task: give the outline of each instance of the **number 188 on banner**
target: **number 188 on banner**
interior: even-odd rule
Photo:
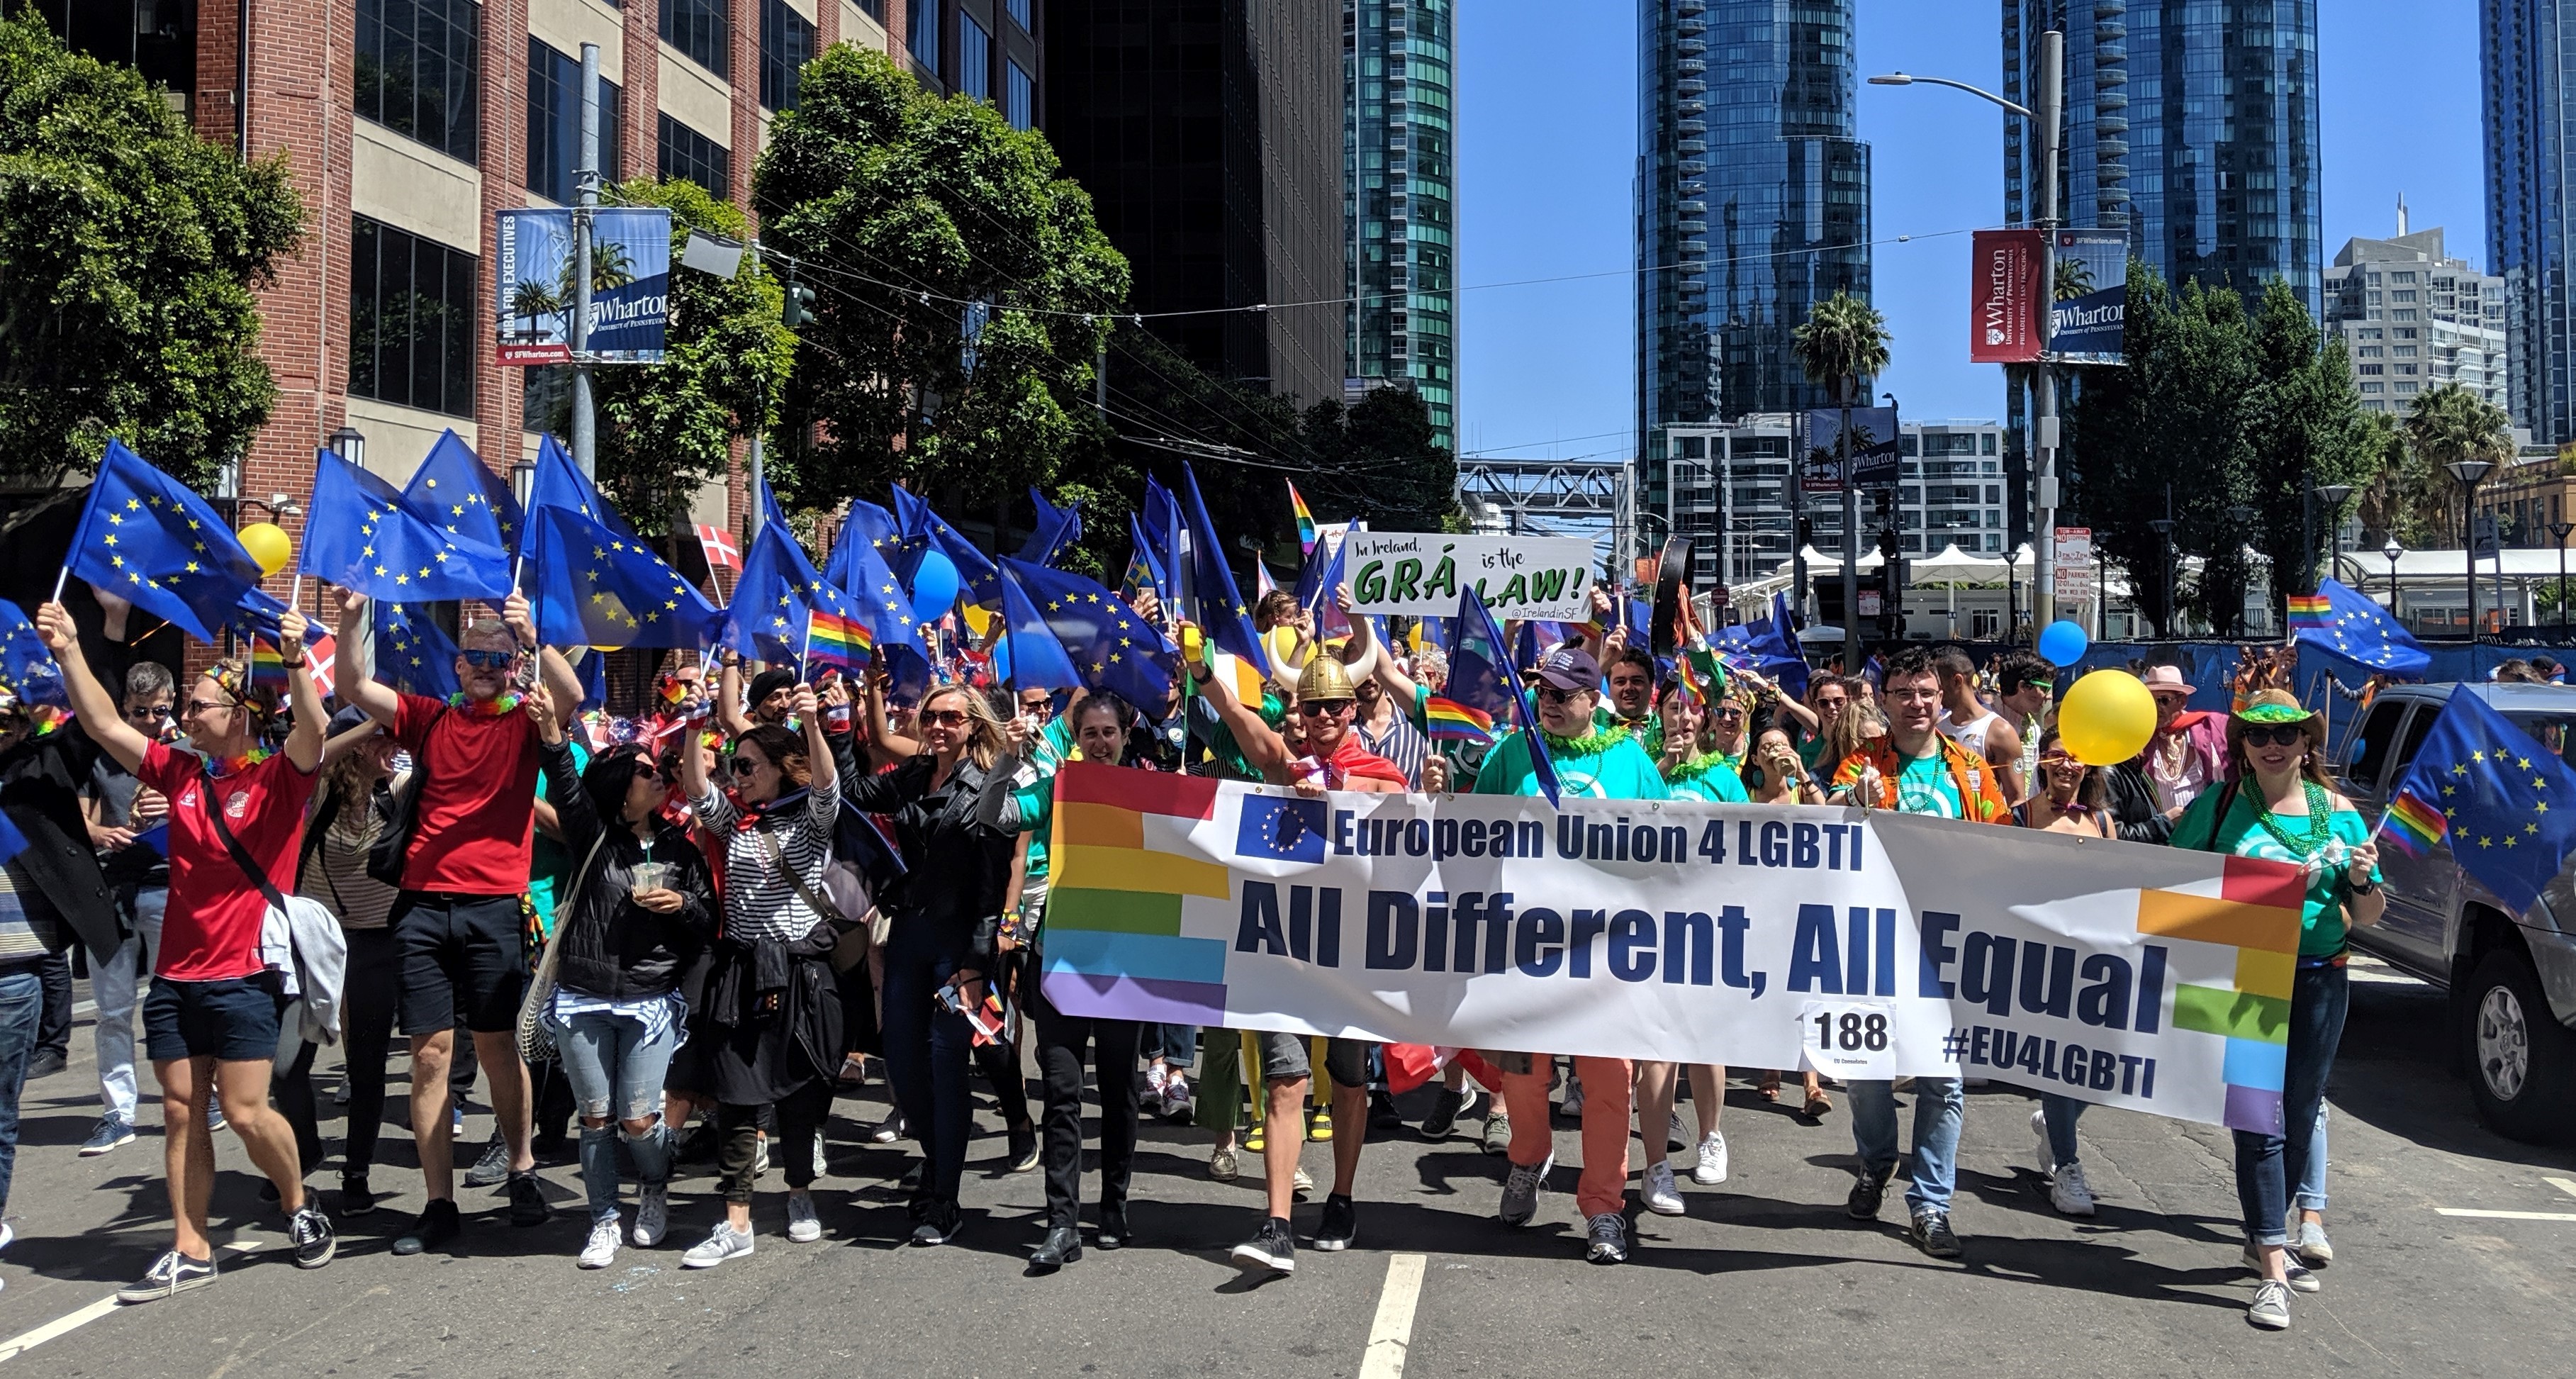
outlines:
[[[1893,1078],[1896,1064],[1889,1002],[1865,1000],[1813,1000],[1802,1005],[1800,1017],[1805,1066],[1836,1078],[1872,1080]]]

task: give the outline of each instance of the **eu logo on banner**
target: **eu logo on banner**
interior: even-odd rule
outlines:
[[[1236,856],[1320,864],[1325,854],[1326,807],[1324,801],[1247,795],[1243,802],[1235,848]]]

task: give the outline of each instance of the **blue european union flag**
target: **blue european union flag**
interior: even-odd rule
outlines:
[[[298,571],[373,598],[437,601],[503,597],[513,588],[508,556],[501,548],[460,541],[416,511],[384,479],[355,466],[329,450],[319,450]]]
[[[901,560],[891,562],[908,581],[922,553],[935,548],[952,561],[961,582],[971,593],[974,604],[996,606],[1002,599],[998,566],[919,498],[899,484],[891,485],[895,503],[894,512],[906,547]]]
[[[848,572],[840,586],[850,599],[855,614],[868,619],[874,643],[874,655],[892,680],[891,693],[898,699],[917,701],[932,685],[932,665],[907,594],[897,580],[880,546],[872,541],[851,541],[846,538],[839,549],[848,551]]]
[[[515,555],[527,560],[540,559],[541,524],[535,518],[537,513],[548,508],[566,508],[617,537],[640,545],[640,540],[630,525],[612,507],[590,479],[583,475],[551,433],[542,436],[531,484],[527,518],[523,523]]]
[[[1183,525],[1179,504],[1167,487],[1150,473],[1145,478],[1142,529],[1148,544],[1147,549],[1159,575],[1174,579],[1185,578],[1178,555],[1185,547],[1181,536]],[[1168,604],[1177,594],[1168,583],[1163,586],[1163,596]]]
[[[2530,908],[2576,847],[2576,776],[2557,754],[2491,707],[2471,687],[2456,687],[2395,792],[2439,808],[2450,849],[2459,865],[2517,914]]]
[[[853,498],[850,502],[836,541],[823,572],[827,580],[853,594],[859,593],[862,586],[854,584],[852,556],[853,543],[870,547],[886,562],[901,549],[901,535],[891,514],[884,507]]]
[[[259,589],[262,573],[215,509],[186,486],[111,439],[99,467],[71,547],[70,572],[205,642],[214,642],[216,628],[244,625],[273,639],[284,604]]]
[[[1017,559],[1004,563],[1002,616],[1004,636],[997,650],[997,669],[1014,691],[1035,688],[1055,690],[1081,687],[1086,681],[1074,664],[1066,646],[1060,642],[1021,579],[1021,571],[1039,568]]]
[[[826,586],[789,528],[780,520],[765,520],[754,535],[723,618],[719,641],[748,657],[778,663],[799,661],[809,613]],[[827,611],[843,612],[839,605],[829,605]],[[763,503],[774,511],[774,499]]]
[[[415,512],[430,520],[461,546],[491,547],[505,554],[515,551],[525,519],[520,504],[503,478],[493,472],[451,429],[442,434],[404,489],[402,496]]]
[[[541,640],[557,646],[704,648],[715,639],[721,615],[699,592],[635,537],[622,535],[566,506],[537,506],[531,511],[529,525],[538,535],[533,609]]]
[[[1182,514],[1189,541],[1187,556],[1189,587],[1195,598],[1196,607],[1181,610],[1195,621],[1215,645],[1251,666],[1267,670],[1270,662],[1260,643],[1250,611],[1242,599],[1207,512],[1193,469],[1183,466],[1185,501]]]
[[[1325,857],[1327,817],[1325,801],[1247,794],[1243,798],[1235,850],[1235,856],[1319,864]]]
[[[1721,660],[1750,665],[1763,675],[1779,683],[1785,693],[1802,697],[1807,683],[1807,666],[1802,656],[1794,649],[1782,628],[1779,610],[1775,609],[1773,617],[1717,629],[1705,634],[1705,639]]]
[[[2319,580],[2316,595],[2305,599],[2291,598],[2294,641],[2379,671],[2400,675],[2419,675],[2429,667],[2430,657],[2410,633],[2391,619],[2374,601],[2331,578]],[[2323,599],[2324,608],[2315,608],[2316,600]]]
[[[1083,533],[1078,500],[1059,509],[1033,486],[1028,490],[1036,513],[1033,531],[1017,554],[1018,559],[1040,565],[1052,565],[1053,560],[1080,541]]]
[[[4,864],[12,859],[27,847],[28,841],[10,820],[4,814],[0,814],[0,864]]]
[[[1498,735],[1507,721],[1525,738],[1535,776],[1552,806],[1559,801],[1560,787],[1544,740],[1538,733],[1534,712],[1515,668],[1502,655],[1504,638],[1483,598],[1471,587],[1461,590],[1459,611],[1454,621],[1455,638],[1447,649],[1450,671],[1444,697],[1489,716]],[[1532,626],[1524,622],[1521,635],[1535,647]]]
[[[1113,592],[1086,577],[1016,560],[1004,560],[1006,605],[1013,634],[1016,684],[1052,688],[1084,687],[1111,692],[1146,711],[1159,713],[1175,680],[1177,648]],[[1072,677],[1059,682],[1032,680],[1028,664],[1018,660],[1020,645],[1034,642],[1039,635],[1060,648]],[[1012,603],[1014,587],[1021,602]]]
[[[461,689],[454,669],[459,649],[436,623],[425,606],[377,600],[370,605],[377,649],[372,662],[373,678],[397,690],[443,700]]]
[[[0,599],[0,687],[23,703],[68,709],[69,701],[61,669],[27,615],[14,603]]]

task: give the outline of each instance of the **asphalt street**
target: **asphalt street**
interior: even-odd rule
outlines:
[[[1250,1283],[1223,1255],[1258,1222],[1258,1158],[1230,1185],[1206,1177],[1207,1140],[1185,1126],[1151,1126],[1140,1151],[1132,1248],[1028,1278],[1021,1261],[1043,1232],[1039,1176],[1002,1172],[1006,1146],[988,1104],[967,1170],[965,1231],[952,1247],[900,1247],[908,1222],[890,1188],[906,1158],[860,1137],[884,1109],[876,1086],[842,1100],[819,1201],[826,1237],[808,1246],[785,1241],[782,1179],[763,1179],[757,1253],[701,1273],[677,1265],[719,1212],[703,1166],[675,1183],[672,1239],[593,1273],[573,1267],[583,1232],[577,1169],[547,1167],[552,1223],[513,1230],[493,1193],[466,1191],[467,1232],[449,1254],[398,1260],[384,1246],[420,1206],[407,1135],[389,1127],[374,1184],[394,1194],[375,1214],[343,1220],[341,1258],[319,1273],[290,1266],[279,1220],[235,1139],[220,1138],[215,1235],[235,1244],[214,1287],[135,1308],[106,1301],[169,1243],[156,1104],[147,1100],[141,1139],[102,1158],[75,1156],[98,1111],[87,1019],[75,1033],[72,1069],[29,1087],[11,1213],[18,1238],[0,1261],[0,1362],[13,1372],[97,1376],[646,1374],[1165,1375],[1511,1375],[1623,1373],[2144,1375],[2355,1372],[2563,1373],[2576,1328],[2576,1151],[2518,1145],[2485,1132],[2430,1042],[2442,1005],[2432,991],[2378,969],[2359,981],[2332,1092],[2331,1230],[2339,1255],[2284,1335],[2250,1329],[2228,1137],[2214,1128],[2097,1109],[2083,1121],[2084,1159],[2103,1204],[2090,1222],[2055,1216],[2035,1175],[2030,1096],[1998,1083],[1970,1092],[1956,1215],[1966,1258],[1934,1262],[1905,1242],[1897,1192],[1875,1227],[1843,1217],[1853,1160],[1846,1098],[1813,1124],[1736,1082],[1724,1115],[1734,1171],[1720,1187],[1683,1183],[1687,1217],[1640,1216],[1631,1264],[1587,1266],[1571,1194],[1580,1147],[1573,1121],[1558,1121],[1559,1166],[1534,1227],[1516,1232],[1493,1220],[1503,1164],[1461,1133],[1435,1145],[1408,1127],[1376,1133],[1361,1170],[1359,1242],[1338,1256],[1301,1249],[1294,1276]],[[1328,1177],[1326,1146],[1307,1146],[1305,1164]],[[1300,1234],[1313,1228],[1321,1199],[1298,1210]],[[313,1179],[332,1202],[336,1163]]]

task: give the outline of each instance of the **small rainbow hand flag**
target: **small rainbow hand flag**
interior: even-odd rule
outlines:
[[[809,666],[836,665],[846,670],[857,670],[869,664],[873,654],[873,633],[864,619],[840,616],[815,605],[809,612],[806,658]]]
[[[249,684],[252,689],[286,693],[288,682],[287,665],[279,645],[255,637],[251,642],[251,652],[249,662]]]
[[[2449,822],[2437,806],[2408,792],[2397,795],[2382,818],[2382,834],[2391,845],[2410,857],[2422,859],[2447,831]]]
[[[1428,698],[1425,707],[1428,736],[1435,740],[1489,743],[1494,740],[1492,715],[1445,697],[1435,695]]]
[[[2333,628],[2336,621],[2330,597],[2322,593],[2309,595],[2290,595],[2286,601],[2290,628],[2293,633],[2300,631],[2327,631]]]
[[[1302,553],[1311,553],[1317,541],[1317,528],[1313,516],[1291,480],[1287,485],[1298,530]]]

